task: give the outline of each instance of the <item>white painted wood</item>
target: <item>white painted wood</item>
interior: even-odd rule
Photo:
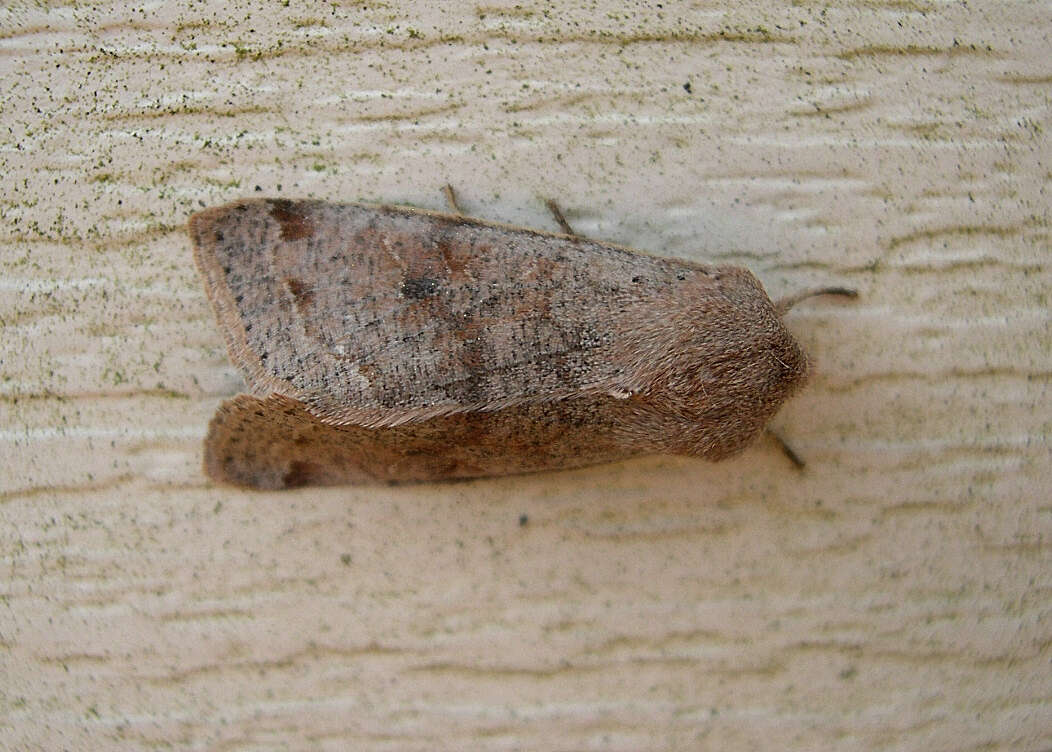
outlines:
[[[12,4],[0,11],[0,607],[0,747],[7,749],[605,749],[618,750],[751,749],[1040,750],[1052,746],[1052,534],[1049,153],[1052,10],[1036,2],[660,3],[316,4],[292,3]],[[444,182],[456,184],[465,210],[489,218],[551,228],[542,198],[556,197],[580,232],[660,253],[748,265],[776,296],[820,283],[858,286],[860,301],[809,300],[788,318],[820,372],[775,424],[810,464],[800,475],[768,444],[721,465],[658,457],[583,471],[447,485],[248,493],[210,485],[200,472],[200,442],[215,405],[240,388],[203,295],[182,226],[194,209],[252,195],[384,200],[440,208]]]

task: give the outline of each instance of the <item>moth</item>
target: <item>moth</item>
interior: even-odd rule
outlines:
[[[252,391],[224,402],[212,420],[205,443],[205,471],[216,481],[267,489],[316,484],[423,481],[489,476],[576,467],[656,453],[723,459],[747,447],[808,375],[808,359],[782,322],[782,314],[799,299],[816,293],[854,294],[842,288],[826,288],[772,303],[757,279],[747,269],[662,258],[575,235],[555,205],[549,204],[563,232],[543,232],[465,217],[447,187],[451,214],[398,206],[263,199],[245,200],[195,213],[188,222],[196,262],[231,357]]]

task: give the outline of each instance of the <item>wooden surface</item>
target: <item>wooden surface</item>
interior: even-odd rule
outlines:
[[[1049,199],[1052,10],[1038,2],[586,3],[575,9],[548,4],[292,3],[16,4],[0,9],[0,433],[0,747],[5,749],[718,750],[758,749],[1039,750],[1052,746],[1052,465]],[[722,465],[657,457],[581,471],[444,485],[248,493],[211,485],[201,473],[201,439],[216,404],[239,389],[193,267],[184,222],[195,209],[253,195],[402,202],[438,209],[448,179],[471,214],[551,229],[542,199],[556,197],[579,232],[663,254],[748,265],[775,297],[820,283],[859,287],[860,301],[809,300],[787,318],[820,372],[774,423],[810,464],[799,474],[770,442]]]

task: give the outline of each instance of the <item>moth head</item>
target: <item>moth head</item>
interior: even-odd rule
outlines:
[[[778,307],[772,302],[757,279],[746,270],[734,267],[699,270],[680,298],[652,324],[658,328],[642,338],[640,364],[646,364],[646,385],[639,393],[641,406],[662,421],[669,451],[720,459],[746,447],[788,398],[807,379],[808,365],[806,354],[784,324]]]
[[[686,380],[682,385],[689,391],[700,393],[715,404],[734,403],[744,405],[776,402],[780,404],[806,377],[808,370],[807,357],[785,325],[779,307],[771,301],[758,279],[747,270],[735,266],[705,270],[695,281],[696,290],[684,299],[681,314],[670,318],[671,334],[681,355],[668,374],[671,378]]]
[[[655,369],[644,400],[647,408],[664,423],[667,451],[719,459],[742,450],[761,432],[783,403],[807,380],[809,365],[807,356],[784,323],[783,315],[796,303],[811,296],[825,294],[856,297],[855,291],[838,287],[809,290],[772,302],[759,282],[749,271],[735,267],[701,269],[691,283],[693,295],[685,296],[666,318],[664,342],[651,348],[661,366]]]

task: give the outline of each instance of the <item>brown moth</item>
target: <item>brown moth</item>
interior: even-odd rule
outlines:
[[[224,402],[211,423],[205,449],[207,473],[216,480],[260,488],[380,481],[418,481],[498,475],[581,466],[643,454],[662,453],[723,459],[744,449],[807,376],[807,358],[782,323],[780,315],[805,294],[774,305],[749,271],[657,257],[576,236],[553,206],[565,234],[553,234],[405,207],[262,199],[241,201],[195,214],[188,223],[197,261],[232,360],[245,376],[252,393]]]

